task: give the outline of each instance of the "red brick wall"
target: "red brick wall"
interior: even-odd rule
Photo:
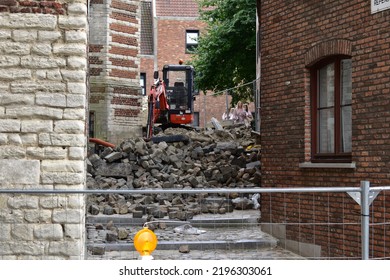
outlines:
[[[199,112],[200,116],[200,127],[203,127],[208,124],[213,117],[220,121],[222,120],[222,116],[226,109],[226,95],[221,95],[215,96],[209,93],[205,96],[203,92],[201,92],[200,95],[196,96],[196,100],[194,106],[196,112]],[[232,97],[228,96],[228,106],[230,106],[231,98]],[[206,125],[204,122],[206,119]]]
[[[390,55],[389,48],[390,10],[371,15],[370,1],[292,1],[278,2],[266,0],[262,1],[261,12],[261,105],[262,187],[336,186],[359,186],[361,180],[368,180],[374,185],[389,185],[390,181],[390,112],[389,108],[390,102]],[[306,66],[315,59],[338,50],[344,52],[349,50],[352,57],[353,116],[352,121],[352,157],[356,165],[356,169],[310,168],[299,168],[299,164],[309,160],[310,148],[310,121],[309,74]],[[359,207],[348,195],[338,194],[277,195],[270,196],[264,195],[262,201],[262,213],[263,221],[281,222],[314,222],[326,223],[338,221],[360,223]],[[299,228],[288,226],[287,235],[293,240],[312,243],[322,246],[322,255],[332,257],[348,256],[349,257],[360,257],[360,226],[352,225],[335,225],[317,226],[309,225]],[[383,243],[390,244],[390,238],[385,236],[389,226],[378,226],[372,229],[370,257],[379,257],[390,254],[390,246]],[[387,210],[390,205],[390,198],[381,193],[371,206],[375,213],[370,221],[378,223],[388,220],[390,216]],[[324,48],[312,47],[321,43]],[[335,43],[326,44],[327,40]],[[342,44],[337,47],[337,40]]]
[[[0,12],[21,13],[39,13],[50,14],[61,15],[66,14],[67,6],[66,4],[54,1],[26,0],[0,0]]]
[[[139,20],[136,16],[138,5],[123,3],[120,1],[113,1],[111,4],[111,12],[108,14],[110,23],[109,28],[109,34],[99,34],[102,38],[107,37],[109,42],[110,47],[100,44],[89,44],[89,51],[90,54],[89,59],[91,70],[91,76],[98,76],[107,74],[111,77],[127,79],[136,79],[139,77],[138,72],[139,72],[137,59],[138,53],[138,44]],[[93,5],[103,4],[103,1],[93,1]],[[103,64],[103,60],[107,59],[107,55],[109,67]],[[116,55],[125,56],[120,58],[116,57]],[[119,9],[126,12],[124,14],[117,9]]]
[[[103,45],[98,45],[90,44],[89,47],[89,52],[90,54],[88,58],[89,60],[90,70],[89,72],[90,76],[99,76],[103,70],[103,62],[102,58],[97,55],[97,54],[101,52],[103,48]]]
[[[205,27],[205,23],[197,20],[189,21],[191,20],[175,20],[159,19],[158,24],[158,67],[160,71],[165,64],[177,64],[180,58],[188,62],[191,58],[190,54],[185,53],[185,42],[186,30],[200,30],[200,37]],[[197,96],[194,105],[194,110],[200,114],[200,118],[199,123],[201,127],[210,122],[211,118],[214,117],[220,120],[224,111],[226,110],[226,99],[225,95],[213,96],[209,92],[205,98],[203,91]],[[229,97],[229,106],[231,98]]]
[[[177,64],[180,58],[187,62],[191,57],[191,55],[186,53],[185,52],[186,30],[200,30],[200,36],[204,25],[201,21],[193,20],[178,20],[158,19],[158,50],[157,48],[158,55],[158,63],[159,69],[162,69],[163,65],[168,64]]]
[[[138,64],[136,64],[136,59],[139,53],[138,48],[138,36],[136,35],[139,30],[139,20],[136,16],[140,5],[125,3],[118,0],[115,0],[111,2],[112,11],[110,15],[111,22],[109,28],[111,32],[110,36],[111,38],[112,46],[110,47],[109,54],[127,56],[119,59],[110,57],[109,60],[112,67],[109,76],[127,79],[137,79],[139,76]]]
[[[157,37],[158,35],[157,50],[157,62],[160,75],[163,65],[168,64],[177,64],[181,58],[185,62],[191,60],[191,54],[185,53],[185,42],[186,30],[200,30],[200,37],[204,31],[206,24],[196,19],[197,13],[191,14],[192,17],[181,18],[176,15],[168,18],[160,17],[157,19],[158,24]],[[226,110],[226,98],[224,95],[218,96],[213,96],[209,92],[205,98],[203,91],[196,98],[194,105],[194,111],[199,112],[200,116],[199,123],[201,127],[210,122],[210,118],[214,117],[220,120],[224,111]],[[141,72],[146,73],[147,82],[146,89],[148,91],[153,82],[154,61],[154,57],[150,56],[141,56]],[[172,13],[171,9],[165,13]],[[253,104],[249,107],[254,110]],[[229,106],[231,98],[229,97]]]
[[[139,51],[138,45],[139,41],[137,33],[139,32],[139,18],[137,18],[137,12],[140,6],[135,3],[126,3],[119,0],[115,0],[111,3],[112,11],[110,15],[111,22],[109,28],[110,29],[111,45],[109,52],[109,62],[110,66],[109,77],[138,81],[139,77],[139,62],[137,58]],[[116,87],[113,92],[114,94],[111,100],[111,105],[114,112],[114,117],[113,121],[118,123],[125,122],[127,118],[137,118],[140,112],[140,91],[131,88],[123,87],[124,88]],[[118,58],[114,55],[120,55],[124,57]]]
[[[142,57],[141,55],[141,71],[142,73],[146,73],[146,82],[145,86],[146,90],[146,94],[148,94],[151,86],[152,85],[154,81],[153,77],[154,67],[154,59],[152,56]]]

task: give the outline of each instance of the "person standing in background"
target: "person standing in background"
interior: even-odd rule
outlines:
[[[244,110],[242,101],[238,101],[235,111],[235,123],[245,123],[246,115],[246,111]]]
[[[249,111],[249,107],[247,103],[243,104],[244,110],[246,114],[245,120],[244,122],[246,127],[250,127],[251,125],[251,123],[253,119],[252,113]]]
[[[231,109],[227,111],[229,112],[224,112],[222,116],[222,120],[233,120],[234,122],[235,116],[235,109],[233,108],[229,108]]]

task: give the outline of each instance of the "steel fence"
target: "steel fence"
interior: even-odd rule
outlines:
[[[110,196],[120,197],[125,200],[131,196],[147,196],[170,195],[198,198],[193,200],[193,205],[198,205],[200,209],[206,198],[222,198],[217,202],[232,200],[233,194],[235,198],[245,197],[253,200],[253,195],[258,194],[262,197],[259,201],[262,206],[263,202],[263,196],[271,197],[276,194],[286,200],[291,200],[288,196],[294,195],[303,196],[308,194],[314,197],[318,193],[327,194],[344,193],[356,202],[360,211],[351,221],[348,217],[341,217],[335,222],[329,220],[325,223],[306,218],[314,215],[311,210],[318,211],[313,205],[308,209],[300,205],[305,198],[295,199],[299,206],[297,220],[290,220],[288,209],[284,209],[286,215],[281,219],[275,220],[271,218],[265,221],[264,216],[271,217],[272,211],[285,202],[274,201],[265,208],[257,209],[228,210],[221,212],[205,213],[200,210],[194,216],[186,217],[182,219],[167,217],[168,213],[164,213],[158,218],[153,218],[145,212],[135,219],[132,213],[126,212],[126,214],[114,213],[107,215],[91,214],[88,208],[85,226],[87,235],[87,247],[89,252],[85,258],[98,259],[135,259],[139,256],[133,247],[132,238],[137,231],[147,225],[153,228],[159,238],[158,246],[154,254],[155,258],[182,259],[199,258],[234,258],[233,254],[238,258],[280,258],[284,259],[293,258],[323,258],[319,255],[309,256],[302,256],[304,252],[299,250],[300,246],[290,246],[294,239],[286,235],[280,240],[280,234],[275,231],[275,225],[295,227],[300,234],[305,237],[306,245],[311,239],[315,245],[320,237],[308,236],[307,232],[311,232],[315,235],[326,227],[331,231],[333,226],[343,228],[340,236],[349,231],[349,225],[361,230],[354,235],[360,235],[360,257],[346,255],[336,258],[347,259],[361,258],[365,260],[370,258],[370,241],[378,243],[377,240],[370,239],[370,232],[378,227],[383,227],[385,233],[390,224],[385,218],[380,222],[374,222],[370,224],[370,219],[381,215],[375,210],[369,208],[380,192],[390,191],[390,186],[372,187],[368,181],[363,181],[359,187],[326,187],[272,188],[234,188],[194,189],[115,189],[53,190],[21,189],[0,189],[0,194],[16,196],[23,195],[27,201],[29,195],[37,196],[60,195],[81,195],[86,198],[93,196],[101,196],[108,200]],[[389,245],[383,233],[383,239],[379,241],[384,247],[381,259],[389,258]],[[343,243],[343,248],[350,246],[356,246],[359,242],[350,243],[346,239]],[[182,240],[184,230],[192,230],[186,241]],[[110,236],[109,227],[122,230]],[[321,205],[322,209],[328,208],[330,212],[322,214],[332,216],[330,206]],[[347,201],[341,208],[346,209],[351,207],[351,202]],[[279,255],[270,253],[272,251],[285,250]],[[386,207],[375,207],[382,211],[387,214]],[[267,250],[259,239],[266,241]],[[187,254],[197,251],[198,255]],[[325,258],[332,259],[331,253]],[[311,227],[311,231],[306,231],[307,227]],[[217,234],[220,238],[212,239]],[[161,205],[168,202],[160,201]],[[227,215],[234,212],[235,216]],[[144,208],[149,208],[146,202]],[[261,256],[261,251],[267,252]],[[124,239],[118,235],[125,235]],[[205,218],[200,220],[197,216]]]

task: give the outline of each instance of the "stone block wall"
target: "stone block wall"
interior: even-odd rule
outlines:
[[[86,83],[87,63],[87,0],[32,1],[6,0],[0,2],[0,190],[38,189],[43,190],[68,189],[83,189],[85,185],[86,127],[87,91]],[[4,194],[0,195],[0,259],[84,259],[84,219],[85,209],[83,195],[49,194]]]
[[[90,5],[89,21],[90,25],[89,44],[89,55],[90,75],[89,80],[91,92],[90,99],[90,110],[94,112],[95,122],[93,137],[99,138],[117,144],[128,138],[141,135],[142,120],[140,115],[142,103],[141,89],[139,79],[139,31],[140,1],[124,0],[91,0]]]

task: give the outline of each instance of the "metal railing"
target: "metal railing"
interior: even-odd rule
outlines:
[[[192,189],[105,189],[75,189],[77,190],[55,189],[50,190],[44,189],[0,189],[0,194],[31,194],[35,195],[52,194],[83,194],[87,195],[96,194],[227,194],[231,193],[246,194],[265,193],[269,194],[274,193],[347,193],[360,205],[361,213],[361,259],[365,260],[369,259],[370,235],[370,206],[380,192],[390,190],[390,186],[371,187],[369,181],[362,181],[359,187],[315,187],[269,188],[234,188]]]

